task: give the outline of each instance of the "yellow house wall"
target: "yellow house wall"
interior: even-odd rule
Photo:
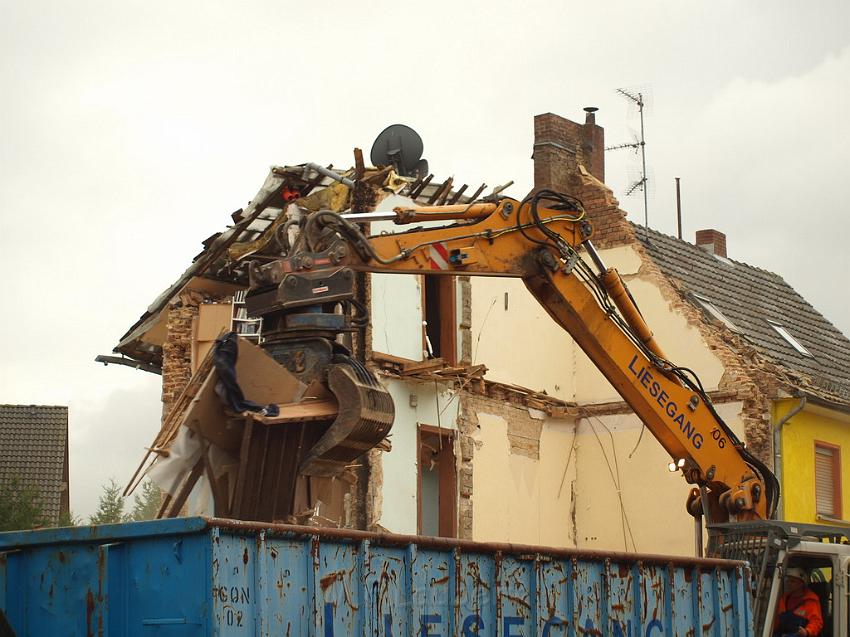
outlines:
[[[842,505],[842,520],[850,521],[850,443],[850,415],[810,406],[794,416],[783,426],[781,434],[782,454],[782,494],[785,519],[799,522],[822,523],[832,521],[817,517],[815,502],[814,451],[816,441],[825,442],[840,448]],[[799,399],[787,399],[774,404],[774,422],[779,422],[783,416],[799,404]]]

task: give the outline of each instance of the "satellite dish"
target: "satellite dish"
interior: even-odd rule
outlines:
[[[428,162],[422,159],[423,143],[421,138],[415,130],[403,124],[394,124],[383,130],[374,141],[370,154],[370,158],[373,165],[393,166],[397,173],[403,176],[425,176],[428,172]]]

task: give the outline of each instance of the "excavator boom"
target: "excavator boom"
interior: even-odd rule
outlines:
[[[291,249],[275,262],[252,267],[249,309],[281,324],[291,324],[298,308],[350,302],[353,298],[353,271],[449,276],[468,275],[518,277],[557,324],[567,331],[671,456],[672,462],[695,487],[686,506],[693,515],[705,514],[711,523],[771,517],[779,491],[772,473],[750,453],[718,415],[696,377],[667,360],[616,270],[605,268],[591,241],[593,229],[577,199],[544,190],[521,202],[511,199],[460,206],[395,209],[395,222],[401,225],[434,220],[453,222],[441,227],[420,228],[368,237],[357,223],[360,215],[320,212],[309,215]],[[595,269],[584,259],[588,255]]]

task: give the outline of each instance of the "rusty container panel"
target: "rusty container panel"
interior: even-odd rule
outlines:
[[[746,566],[737,562],[579,551],[198,518],[186,518],[127,524],[0,534],[0,608],[18,637],[47,635],[135,637],[145,635],[336,637],[357,636],[403,637],[472,636],[514,637],[584,635],[636,637],[752,635]]]

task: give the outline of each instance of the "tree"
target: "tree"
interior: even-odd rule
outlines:
[[[23,485],[17,475],[4,483],[0,484],[0,531],[8,531],[33,528],[44,524],[40,492],[36,487]]]
[[[76,516],[73,512],[69,510],[69,511],[60,513],[58,523],[58,527],[72,527],[79,526],[82,522],[81,516]]]
[[[124,513],[124,499],[121,495],[121,488],[114,478],[110,478],[109,483],[102,486],[102,494],[99,499],[99,504],[98,509],[95,514],[90,517],[90,524],[104,524],[117,523],[129,521],[130,516]]]
[[[149,520],[155,519],[162,503],[162,492],[152,481],[148,479],[141,484],[141,492],[135,494],[133,510],[131,514],[131,519],[135,521]]]

